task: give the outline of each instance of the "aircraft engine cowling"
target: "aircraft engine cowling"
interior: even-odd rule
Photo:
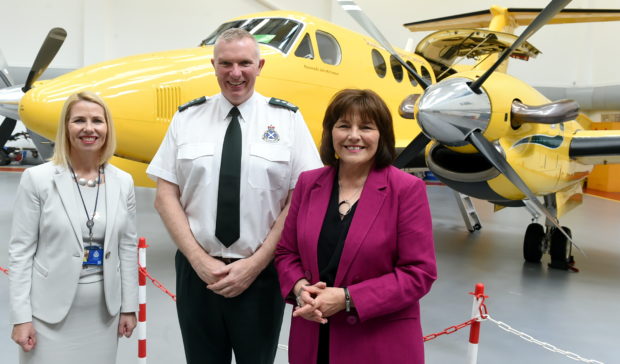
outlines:
[[[434,141],[430,146],[426,155],[426,163],[431,172],[442,182],[453,189],[461,193],[477,198],[489,201],[493,203],[505,206],[521,206],[523,202],[519,201],[509,200],[498,194],[491,188],[487,182],[499,176],[500,172],[480,153],[459,153]]]

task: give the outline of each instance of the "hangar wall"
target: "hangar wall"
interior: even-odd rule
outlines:
[[[28,70],[47,31],[54,26],[63,26],[68,32],[67,41],[52,64],[51,71],[77,68],[97,62],[134,54],[195,46],[223,21],[242,14],[268,10],[272,7],[301,11],[324,18],[351,29],[362,31],[334,0],[297,1],[293,0],[230,0],[223,2],[192,0],[165,1],[161,0],[40,0],[35,2],[29,1],[10,1],[3,5],[3,20],[0,24],[0,47],[10,67]],[[620,33],[620,22],[547,26],[529,40],[544,53],[537,58],[528,62],[513,60],[508,71],[538,87],[570,88],[575,87],[591,88],[620,85],[620,72],[617,72],[616,61],[620,56],[615,37]],[[539,0],[479,0],[467,2],[456,0],[443,0],[438,2],[401,0],[376,1],[370,0],[357,0],[358,4],[369,14],[384,33],[396,46],[403,47],[409,37],[416,43],[429,33],[411,33],[403,27],[403,23],[482,10],[496,3],[506,7],[537,8],[547,3]],[[618,0],[575,0],[570,4],[570,8],[620,8]]]

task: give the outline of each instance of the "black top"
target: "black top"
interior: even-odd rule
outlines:
[[[333,287],[336,276],[337,270],[347,234],[357,206],[357,202],[352,206],[350,212],[341,219],[338,211],[339,197],[338,174],[337,172],[326,214],[319,237],[317,255],[320,280],[326,283],[328,287]]]
[[[357,206],[357,201],[352,207],[348,214],[341,219],[339,212],[339,196],[338,173],[336,173],[331,196],[323,223],[318,242],[317,252],[319,273],[321,281],[325,282],[328,287],[333,287],[342,252],[352,219]],[[326,324],[320,325],[317,364],[329,364],[329,332],[330,322]]]

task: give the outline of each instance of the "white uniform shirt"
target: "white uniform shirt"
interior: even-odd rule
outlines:
[[[250,99],[238,106],[242,133],[242,143],[240,197],[240,239],[227,249],[215,236],[216,213],[222,145],[225,133],[231,119],[228,115],[233,105],[219,93],[201,104],[192,106],[175,114],[162,144],[147,169],[147,174],[153,179],[161,178],[178,186],[180,191],[180,202],[188,218],[192,233],[209,255],[230,258],[244,258],[250,256],[259,248],[285,204],[289,190],[294,188],[300,173],[306,170],[322,167],[319,155],[300,111],[294,112],[286,108],[269,104],[270,99],[254,92]]]

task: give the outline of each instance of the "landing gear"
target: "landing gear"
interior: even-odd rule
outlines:
[[[548,267],[560,269],[573,269],[574,261],[572,254],[572,244],[562,232],[558,228],[553,228],[551,233],[549,251],[551,261]],[[571,230],[563,226],[562,229],[572,238]]]
[[[545,227],[535,222],[539,216],[536,211],[530,210],[533,218],[532,222],[527,228],[524,239],[523,254],[525,261],[533,263],[539,263],[544,253],[549,253],[551,259],[548,265],[551,268],[567,270],[578,271],[574,266],[574,260],[571,254],[572,250],[572,243],[562,231],[550,220],[546,219]],[[555,194],[551,194],[544,196],[544,205],[552,214],[557,219],[557,207]],[[561,228],[572,238],[571,231],[566,227]]]
[[[545,239],[545,234],[543,226],[537,223],[531,223],[527,228],[524,239],[523,252],[524,259],[528,262],[537,263],[541,261],[542,256],[545,249],[544,245]]]
[[[461,213],[463,219],[469,232],[472,233],[481,229],[481,224],[479,219],[475,208],[472,202],[470,197],[457,191],[453,191],[455,196],[457,200],[457,204]]]

